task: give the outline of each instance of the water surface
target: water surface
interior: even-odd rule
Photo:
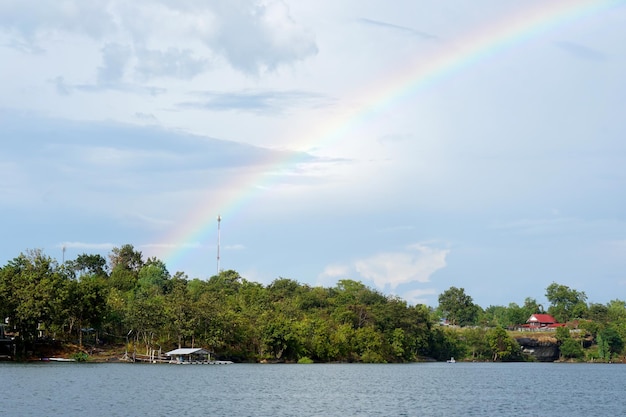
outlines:
[[[4,387],[0,400],[2,414],[12,416],[276,416],[566,416],[626,416],[626,369],[625,365],[530,363],[434,363],[381,365],[353,364],[271,365],[242,364],[226,365],[182,365],[51,363],[24,364],[0,363],[0,373]]]

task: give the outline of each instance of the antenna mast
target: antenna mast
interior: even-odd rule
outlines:
[[[218,213],[217,220],[218,224],[217,233],[217,273],[219,276],[220,268],[220,229],[221,217]]]

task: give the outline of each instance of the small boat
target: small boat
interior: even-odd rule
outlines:
[[[451,359],[447,360],[447,363],[456,363],[456,359],[455,361],[454,357],[451,357]]]

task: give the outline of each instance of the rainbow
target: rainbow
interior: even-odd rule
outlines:
[[[613,8],[626,5],[625,0],[553,0],[536,2],[533,8],[525,3],[514,16],[505,16],[492,26],[485,27],[461,37],[462,41],[455,43],[453,48],[442,47],[439,53],[406,66],[402,73],[386,77],[384,83],[367,87],[367,96],[358,98],[357,102],[362,104],[348,112],[340,115],[316,130],[301,137],[295,147],[307,150],[322,149],[329,144],[339,141],[365,123],[426,88],[440,82],[459,72],[503,51],[507,50],[550,31],[605,12]],[[266,187],[270,187],[275,172],[283,168],[293,167],[301,161],[290,152],[290,156],[264,162],[265,171],[238,175],[235,183],[220,191],[211,190],[197,208],[185,214],[185,220],[176,226],[161,241],[167,243],[159,257],[167,264],[178,264],[187,253],[204,241],[209,233],[215,234],[218,213],[225,219],[232,219],[235,213],[250,202]]]

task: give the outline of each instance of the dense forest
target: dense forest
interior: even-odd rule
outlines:
[[[522,305],[490,306],[484,309],[475,304],[463,288],[452,287],[440,294],[438,307],[412,306],[399,298],[385,295],[356,281],[345,279],[330,288],[308,286],[291,279],[279,278],[267,286],[246,280],[233,270],[223,271],[207,280],[189,279],[182,271],[171,275],[163,262],[155,258],[145,259],[131,244],[112,249],[108,260],[100,255],[82,254],[75,259],[59,263],[39,250],[25,251],[0,269],[0,317],[5,318],[5,330],[14,336],[18,352],[24,354],[43,340],[64,341],[78,346],[123,345],[132,350],[171,349],[182,346],[207,348],[221,358],[237,361],[404,362],[428,359],[443,360],[453,357],[471,360],[529,360],[522,352],[512,329],[536,313],[549,313],[568,326],[556,329],[551,336],[558,344],[563,359],[611,361],[622,358],[626,336],[626,302],[617,299],[605,304],[588,303],[585,293],[553,282],[546,289],[546,297],[550,304],[546,309],[530,297]]]

